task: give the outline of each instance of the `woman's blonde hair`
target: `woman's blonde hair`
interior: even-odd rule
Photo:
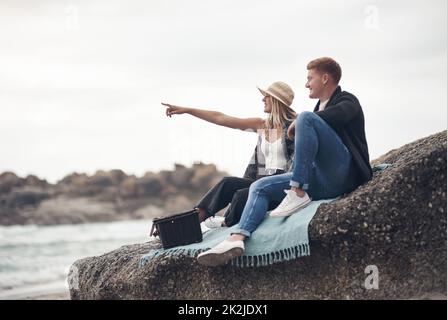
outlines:
[[[275,129],[280,131],[286,123],[294,121],[297,117],[297,113],[291,108],[272,96],[268,96],[271,100],[271,111],[268,117],[265,121],[264,126],[264,130],[266,130],[266,136],[271,131]]]

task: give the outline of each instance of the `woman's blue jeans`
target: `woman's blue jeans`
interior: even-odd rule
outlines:
[[[350,153],[337,134],[323,119],[313,112],[302,112],[296,120],[295,133],[295,153],[294,164],[291,172],[263,178],[256,181],[250,186],[248,199],[243,211],[237,230],[233,232],[250,237],[251,233],[255,230],[264,218],[266,214],[271,201],[282,201],[286,194],[284,190],[294,187],[304,189],[313,200],[338,197],[352,188],[349,175],[352,158]]]

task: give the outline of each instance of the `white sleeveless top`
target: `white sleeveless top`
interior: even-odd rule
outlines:
[[[283,144],[283,139],[281,138],[277,139],[273,142],[266,141],[265,132],[262,132],[261,137],[261,150],[264,155],[265,159],[265,169],[276,169],[285,170],[287,165],[286,153],[285,152],[285,147]]]

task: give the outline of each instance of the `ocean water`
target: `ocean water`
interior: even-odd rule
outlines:
[[[124,245],[147,242],[150,238],[149,233],[152,224],[150,220],[133,220],[127,221],[73,225],[41,226],[12,226],[8,227],[0,226],[0,299],[17,298],[23,298],[35,294],[50,292],[59,292],[68,290],[66,279],[71,264],[75,261],[84,257],[100,255]]]

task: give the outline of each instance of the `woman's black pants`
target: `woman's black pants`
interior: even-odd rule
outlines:
[[[236,177],[225,177],[211,189],[208,192],[200,201],[196,206],[198,208],[204,209],[209,216],[214,216],[219,211],[224,208],[229,204],[230,205],[225,213],[225,222],[226,226],[231,227],[239,222],[249,195],[249,186],[256,180]],[[268,210],[274,209],[280,203],[276,202],[271,202]]]

